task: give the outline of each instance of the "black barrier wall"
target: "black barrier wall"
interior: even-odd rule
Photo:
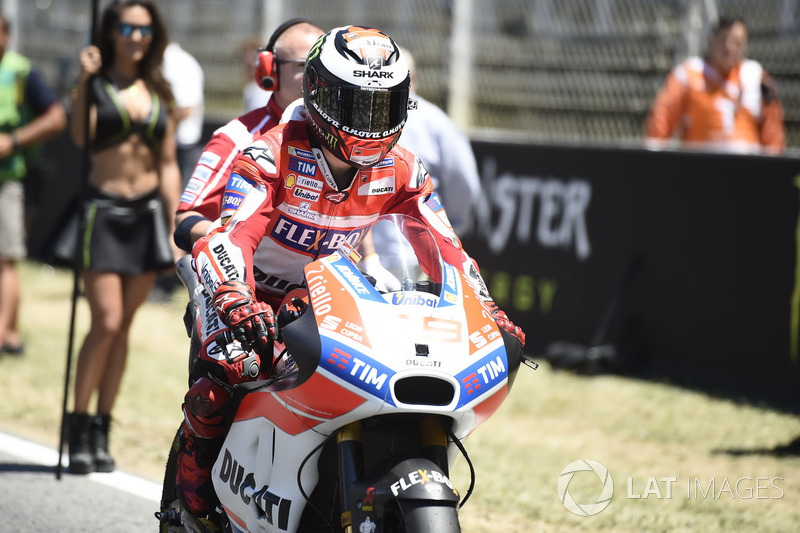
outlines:
[[[498,144],[474,142],[485,190],[471,232],[462,242],[480,264],[494,298],[528,334],[530,352],[552,353],[557,341],[570,341],[580,347],[611,343],[617,348],[616,368],[628,371],[648,371],[742,391],[755,389],[796,400],[800,397],[800,365],[797,342],[800,307],[800,281],[797,254],[800,163],[797,159],[635,150]]]
[[[800,404],[800,363],[798,353],[800,322],[800,268],[798,264],[800,160],[784,158],[473,142],[485,190],[474,216],[472,231],[463,240],[466,249],[478,261],[494,298],[527,333],[529,353],[557,355],[567,340],[573,349],[612,344],[618,353],[613,369],[687,378],[701,384],[720,385],[733,392],[759,389]],[[45,148],[45,172],[30,237],[32,256],[49,261],[49,243],[58,230],[81,179],[81,156],[64,134]],[[205,139],[216,126],[207,125]]]

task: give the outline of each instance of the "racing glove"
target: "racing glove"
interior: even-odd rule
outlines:
[[[500,309],[494,301],[487,301],[486,303],[490,310],[492,316],[500,328],[515,336],[518,339],[522,346],[524,346],[526,337],[522,329],[514,324],[507,316],[505,312]]]
[[[236,280],[230,280],[222,283],[215,293],[214,298],[214,306],[217,313],[222,320],[233,332],[234,338],[246,346],[253,346],[257,348],[267,348],[272,340],[276,339],[276,324],[273,309],[265,303],[257,301],[252,288],[246,283]]]

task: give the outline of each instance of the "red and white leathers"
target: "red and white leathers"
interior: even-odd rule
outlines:
[[[758,62],[748,59],[733,68],[725,79],[700,57],[692,57],[674,68],[656,97],[645,126],[645,135],[650,145],[657,148],[665,140],[670,138],[678,130],[684,147],[733,152],[754,153],[764,152],[774,154],[783,152],[785,145],[784,114],[771,79]]]
[[[220,213],[220,205],[225,187],[230,176],[231,166],[237,155],[257,137],[278,124],[283,112],[273,97],[270,97],[267,105],[251,111],[234,119],[217,129],[205,146],[188,183],[181,196],[177,212],[195,211],[209,220],[216,220]]]
[[[293,119],[269,131],[244,150],[235,163],[222,208],[223,221],[229,216],[223,227],[213,230],[194,246],[195,268],[202,284],[211,295],[223,281],[237,279],[254,286],[258,298],[276,307],[287,292],[303,282],[303,267],[314,260],[332,253],[350,231],[366,226],[383,213],[405,213],[427,224],[438,241],[445,259],[473,273],[479,278],[471,260],[464,251],[433,191],[433,185],[425,167],[413,154],[398,146],[394,147],[383,161],[368,169],[358,170],[348,188],[339,191],[320,149],[313,146],[300,109]]]
[[[257,138],[235,161],[222,204],[223,225],[212,230],[195,244],[193,251],[196,272],[205,290],[199,302],[199,332],[203,342],[193,376],[197,381],[186,398],[185,412],[190,425],[200,436],[215,437],[220,423],[220,410],[226,402],[221,400],[232,385],[255,377],[225,358],[214,337],[225,325],[214,311],[212,297],[221,283],[230,280],[244,281],[255,288],[257,299],[267,303],[276,311],[285,294],[303,283],[303,269],[308,263],[332,253],[350,231],[367,226],[379,216],[388,213],[405,213],[425,223],[437,240],[445,260],[461,267],[468,273],[487,300],[489,296],[473,262],[462,248],[433,190],[433,184],[423,164],[410,152],[397,146],[375,167],[357,171],[349,187],[339,189],[320,149],[313,146],[303,111],[299,106],[291,119]],[[270,369],[272,361],[262,361],[261,374]],[[207,406],[207,411],[191,409],[193,401],[194,407]]]

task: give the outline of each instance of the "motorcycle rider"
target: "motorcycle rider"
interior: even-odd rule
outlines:
[[[460,267],[472,280],[499,326],[511,333],[524,345],[525,334],[492,302],[473,260],[465,253],[434,192],[432,181],[420,160],[410,152],[396,145],[410,106],[408,65],[394,41],[378,29],[350,26],[332,29],[318,40],[308,54],[303,79],[303,106],[298,103],[288,120],[257,138],[235,161],[222,203],[222,225],[197,241],[193,249],[194,268],[216,310],[202,326],[203,344],[190,376],[193,382],[183,401],[184,416],[176,480],[182,505],[193,515],[189,518],[213,531],[216,499],[209,473],[221,446],[233,385],[268,374],[273,362],[263,355],[271,352],[276,329],[274,312],[287,292],[303,283],[303,266],[334,251],[349,231],[366,226],[384,213],[405,213],[425,223],[437,240],[445,260]],[[252,361],[243,357],[225,359],[214,338],[221,328],[230,328],[238,341],[254,346],[259,353],[258,372],[253,371]]]

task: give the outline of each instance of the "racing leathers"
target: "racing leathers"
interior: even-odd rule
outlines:
[[[300,108],[296,116],[259,137],[236,159],[222,203],[222,226],[214,229],[196,243],[193,252],[195,270],[204,288],[207,310],[201,329],[203,344],[192,374],[194,383],[185,398],[184,409],[188,438],[216,439],[221,436],[228,401],[234,384],[263,376],[271,370],[272,361],[259,360],[254,373],[250,361],[226,359],[224,348],[216,345],[216,334],[226,326],[209,306],[223,283],[244,282],[255,290],[255,298],[277,310],[285,294],[303,284],[303,268],[312,261],[331,254],[351,231],[365,228],[379,216],[388,213],[407,214],[426,224],[437,240],[444,260],[462,268],[481,290],[491,311],[495,311],[474,262],[464,251],[433,191],[433,184],[423,164],[410,152],[396,145],[375,167],[355,171],[352,181],[344,188],[338,186],[321,150],[310,137],[307,123]],[[210,464],[193,464],[187,459],[179,462],[178,479],[191,512],[204,511],[199,503],[194,509],[186,487],[195,481],[199,474],[210,475]],[[522,343],[525,334],[511,324]],[[499,310],[496,318],[510,323]]]
[[[278,124],[284,111],[271,96],[266,105],[239,116],[217,129],[204,147],[191,176],[181,196],[177,214],[192,211],[209,220],[214,221],[219,217],[221,200],[231,172],[233,162],[240,152],[255,140],[259,136]],[[183,242],[178,245],[190,252],[191,242]],[[188,241],[188,237],[182,240]]]

